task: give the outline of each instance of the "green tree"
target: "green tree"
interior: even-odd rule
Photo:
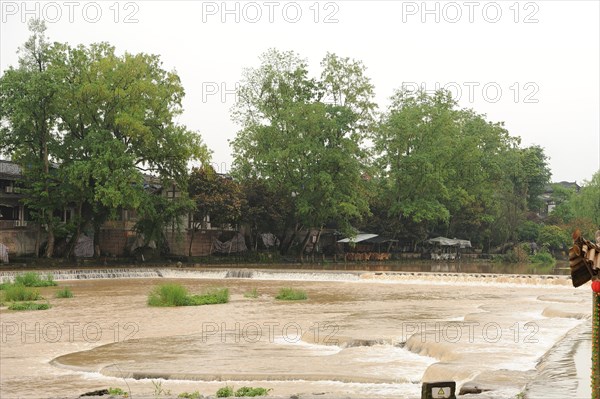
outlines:
[[[162,69],[158,55],[132,54],[117,55],[113,47],[106,43],[73,48],[65,44],[56,47],[51,60],[63,73],[58,114],[60,121],[58,127],[63,137],[63,156],[60,169],[72,184],[78,200],[78,218],[81,224],[90,224],[94,227],[96,245],[99,235],[100,227],[120,207],[139,208],[142,220],[146,211],[152,214],[151,207],[141,206],[150,194],[143,188],[144,174],[159,176],[164,187],[175,182],[185,196],[187,192],[187,162],[191,159],[199,159],[205,162],[209,159],[209,152],[202,142],[199,135],[176,123],[177,116],[181,114],[184,91],[176,72],[168,72]]]
[[[390,217],[421,226],[419,239],[424,239],[427,234],[428,226],[440,222],[447,223],[450,218],[450,211],[447,206],[450,195],[450,188],[447,183],[449,171],[447,165],[451,161],[453,142],[459,131],[456,122],[455,103],[449,93],[440,91],[431,96],[423,92],[414,93],[401,89],[393,96],[390,108],[383,118],[374,140],[376,151],[380,154],[378,164],[382,179],[388,184],[385,190]]]
[[[189,178],[189,184],[190,196],[194,203],[193,222],[192,231],[195,232],[203,228],[206,228],[205,223],[209,220],[212,225],[237,224],[242,216],[241,211],[245,201],[242,189],[239,184],[230,177],[218,174],[210,165],[192,169]],[[189,253],[191,257],[191,247],[193,239],[193,232],[192,234]]]
[[[72,247],[84,226],[93,226],[98,244],[100,226],[120,208],[139,208],[141,218],[155,213],[149,204],[163,206],[158,202],[149,200],[150,193],[144,189],[144,179],[159,177],[163,186],[176,183],[185,198],[189,159],[198,159],[206,163],[211,155],[199,135],[175,122],[182,111],[183,88],[177,73],[164,71],[158,56],[143,54],[117,55],[113,47],[106,43],[72,47],[67,44],[48,44],[44,34],[45,28],[42,22],[31,21],[32,36],[22,48],[19,68],[9,68],[0,79],[0,117],[2,121],[1,149],[23,167],[27,186],[27,203],[36,219],[48,232],[47,256],[53,256],[54,235],[60,220],[52,215],[68,204],[75,205],[76,213]]]
[[[372,100],[373,88],[365,74],[365,68],[360,62],[328,54],[322,62],[323,72],[320,80],[309,77],[307,63],[295,53],[270,50],[261,57],[261,66],[245,70],[233,116],[242,128],[232,143],[234,155],[234,174],[242,179],[262,178],[270,189],[285,192],[291,199],[293,207],[293,226],[296,233],[304,227],[320,229],[329,223],[350,234],[352,222],[368,212],[368,205],[364,195],[363,173],[366,154],[360,146],[366,136],[374,104]],[[305,237],[305,244],[311,233]]]
[[[402,226],[396,230],[407,239],[420,241],[432,233],[467,238],[486,247],[516,239],[517,228],[523,220],[526,211],[536,207],[536,202],[549,178],[549,172],[543,150],[539,147],[519,148],[519,138],[511,137],[502,123],[488,122],[485,116],[468,109],[459,109],[449,92],[441,91],[432,94],[400,90],[393,95],[389,111],[384,114],[374,138],[380,173],[382,199],[377,199],[379,209],[387,208],[387,217]]]
[[[585,181],[582,187],[578,193],[572,197],[571,203],[572,205],[572,211],[575,216],[576,217],[590,220],[600,230],[600,169],[593,176],[590,181]]]
[[[36,257],[39,250],[41,228],[45,227],[48,238],[45,256],[50,258],[54,253],[55,232],[59,219],[53,216],[54,211],[62,209],[63,201],[58,189],[59,181],[51,167],[51,163],[59,149],[60,139],[56,131],[59,90],[59,73],[48,60],[53,47],[48,43],[45,33],[46,28],[44,22],[37,20],[29,20],[31,36],[19,50],[19,68],[10,67],[0,79],[0,112],[1,128],[0,147],[3,153],[10,155],[13,160],[20,165],[24,175],[26,202],[34,219],[38,224],[38,234],[36,242]]]
[[[558,251],[567,248],[567,246],[570,241],[569,233],[558,226],[550,225],[552,226],[543,226],[540,230],[539,235],[539,239],[542,245],[548,247],[552,251]]]
[[[567,188],[564,187],[560,184],[551,184],[550,186],[552,190],[550,197],[555,206],[547,217],[546,222],[552,224],[556,224],[569,223],[575,216],[573,211],[571,202],[574,195],[576,195],[575,189]]]
[[[272,233],[276,235],[281,243],[285,238],[286,232],[286,228],[293,223],[293,208],[292,197],[285,192],[269,186],[264,180],[255,178],[247,179],[242,182],[242,188],[245,200],[241,211],[242,217],[242,222],[246,223],[251,229],[250,235],[252,246],[256,248],[258,244],[258,236],[262,233]]]

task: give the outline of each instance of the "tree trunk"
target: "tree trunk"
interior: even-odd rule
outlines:
[[[281,255],[285,255],[287,254],[297,235],[297,234],[301,228],[300,224],[296,224],[296,225],[292,234],[288,242],[284,244],[284,240],[281,240],[281,252],[280,250]],[[285,231],[284,234],[283,238],[285,239]]]
[[[99,243],[101,227],[100,224],[94,224],[94,257],[99,259],[100,255],[100,247]]]
[[[75,234],[72,238],[65,256],[66,259],[70,259],[72,256],[75,247],[81,234],[82,220],[82,210],[83,204],[81,200],[78,205],[77,222],[77,229]]]
[[[54,244],[55,240],[54,229],[49,224],[48,229],[48,238],[45,257],[48,258],[52,258],[54,250]]]
[[[300,253],[300,262],[303,263],[304,263],[304,255],[305,249],[311,236],[312,236],[312,231],[313,230],[309,229],[307,234],[304,239],[301,246]]]
[[[191,231],[191,235],[189,244],[188,257],[192,257],[192,247],[196,228],[192,225]]]
[[[40,245],[41,237],[41,223],[38,222],[36,235],[35,248],[35,257],[38,258],[39,258]]]
[[[317,245],[319,244],[321,235],[323,230],[324,226],[321,226],[317,234],[317,236],[311,252],[312,263],[313,262],[314,264],[314,260],[316,252]]]

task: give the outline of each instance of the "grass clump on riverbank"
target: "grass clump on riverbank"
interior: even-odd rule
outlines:
[[[259,297],[259,296],[258,292],[256,288],[253,288],[252,290],[245,293],[244,292],[244,297],[247,298],[255,299]]]
[[[203,395],[200,394],[199,391],[195,391],[191,393],[185,392],[181,393],[177,396],[178,398],[191,399],[199,399],[203,398]]]
[[[55,286],[59,285],[54,281],[52,274],[48,274],[46,278],[42,278],[38,273],[32,272],[27,272],[27,273],[16,275],[13,282],[6,282],[0,284],[0,290],[6,290],[10,288],[15,286],[32,287],[44,287]]]
[[[230,397],[247,397],[266,396],[273,389],[269,389],[261,387],[246,387],[246,386],[239,388],[235,393],[233,387],[229,386],[221,387],[216,393],[217,398]]]
[[[70,288],[69,287],[65,287],[55,292],[57,293],[55,293],[56,298],[73,298],[73,294]]]
[[[229,291],[226,287],[221,289],[214,289],[210,290],[203,294],[199,295],[193,295],[189,297],[191,303],[188,305],[195,306],[200,305],[217,304],[221,304],[229,302]]]
[[[41,310],[46,310],[50,308],[52,306],[48,303],[25,302],[14,302],[7,308],[10,310],[18,311]]]
[[[129,397],[129,393],[120,388],[115,388],[111,387],[107,390],[109,395],[114,396],[118,396],[125,397],[125,398]]]
[[[305,291],[299,290],[287,287],[288,288],[281,288],[275,299],[282,300],[305,300],[307,299],[307,295]]]
[[[10,284],[4,288],[4,300],[13,302],[20,301],[34,301],[42,298],[38,290],[32,289],[28,287],[21,285],[14,285]]]
[[[56,286],[57,284],[54,280],[52,274],[48,274],[45,279],[41,277],[38,273],[32,272],[27,272],[27,273],[20,275],[15,276],[14,285],[22,285],[28,287],[43,287]]]
[[[178,284],[169,283],[155,287],[149,295],[147,304],[150,306],[162,307],[183,306],[195,306],[226,303],[229,301],[229,291],[227,288],[210,290],[200,295],[190,295],[185,287]]]

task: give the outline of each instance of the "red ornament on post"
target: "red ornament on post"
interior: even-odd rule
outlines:
[[[600,293],[600,280],[594,280],[591,285],[593,292],[598,293]]]

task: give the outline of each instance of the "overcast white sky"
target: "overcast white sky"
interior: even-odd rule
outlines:
[[[237,127],[230,121],[229,110],[235,100],[233,92],[244,67],[258,66],[258,56],[270,47],[296,51],[308,60],[315,75],[319,72],[319,62],[327,51],[363,60],[376,89],[377,101],[384,110],[393,91],[401,86],[414,87],[422,85],[429,90],[445,86],[459,96],[460,105],[486,114],[491,121],[504,121],[511,134],[521,137],[524,145],[541,144],[549,157],[554,181],[584,181],[600,168],[600,1],[317,1],[95,1],[0,1],[0,70],[17,64],[16,50],[28,37],[26,20],[37,15],[47,20],[49,39],[72,44],[108,41],[120,52],[146,52],[160,55],[166,69],[178,71],[186,90],[185,111],[178,121],[201,133],[204,140],[214,152],[213,160],[219,172],[227,172],[232,164],[228,140],[235,138]]]

